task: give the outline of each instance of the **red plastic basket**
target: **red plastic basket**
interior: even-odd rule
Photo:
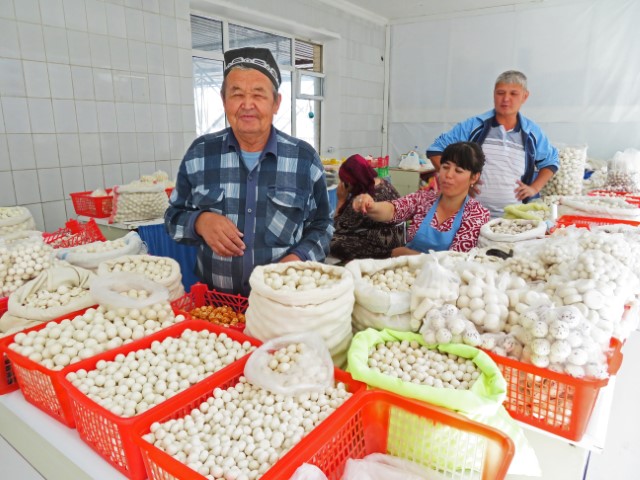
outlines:
[[[599,393],[600,389],[608,384],[608,379],[580,379],[522,362],[497,355],[492,352],[485,352],[495,361],[507,383],[507,393],[504,406],[513,418],[546,431],[574,441],[580,441],[585,432]],[[622,362],[621,343],[613,338],[611,344],[612,350],[609,361],[609,372],[612,376],[617,372]]]
[[[9,358],[4,352],[0,351],[0,357],[2,360],[3,369],[0,373],[0,395],[2,395],[17,390],[18,386]],[[8,310],[8,297],[0,298],[0,318]]]
[[[113,205],[113,195],[99,196],[91,196],[91,191],[82,192],[70,193],[75,212],[80,215],[98,218],[105,218],[110,216]],[[107,189],[106,192],[110,193],[112,189]]]
[[[640,222],[636,221],[619,219],[582,216],[564,215],[557,219],[555,227],[557,228],[573,226],[580,228],[589,228],[592,226],[601,226],[621,224],[636,226],[640,226]]]
[[[63,370],[52,370],[8,348],[18,332],[0,340],[0,350],[10,360],[18,385],[27,401],[67,426],[73,428],[74,424],[73,418],[70,408],[68,396],[60,383]],[[58,324],[65,319],[72,318],[83,313],[87,309],[83,309],[50,321]],[[24,333],[44,329],[48,322],[23,330]]]
[[[332,417],[312,431],[308,437],[300,443],[299,448],[278,462],[272,469],[278,471],[278,478],[288,479],[303,462],[317,465],[330,480],[338,480],[342,477],[347,460],[351,458],[358,459],[373,453],[391,454],[432,468],[436,467],[443,476],[459,479],[470,479],[499,480],[504,478],[515,452],[514,444],[507,435],[493,428],[468,419],[447,409],[405,398],[387,391],[373,390],[357,394],[356,401],[340,407]],[[470,466],[478,467],[478,471],[474,471]]]
[[[190,288],[190,292],[175,300],[171,303],[173,308],[190,317],[189,312],[196,308],[206,306],[229,306],[233,308],[236,313],[245,313],[248,306],[248,298],[240,295],[227,294],[208,289],[207,285],[200,283],[196,283]],[[243,331],[246,324],[237,324],[237,325],[226,327],[237,330]]]
[[[55,232],[49,233],[43,233],[43,241],[54,248],[67,248],[99,241],[105,241],[106,239],[92,217],[87,223],[82,224],[76,220],[72,219],[66,222],[65,227],[59,229]]]
[[[137,436],[134,441],[140,448],[149,480],[206,480],[206,478],[141,438],[144,434],[149,433],[150,425],[154,422],[163,422],[185,416],[211,396],[214,388],[221,388],[225,389],[235,385],[243,374],[246,357],[242,361],[234,363],[232,367],[217,378],[210,377],[188,389],[189,397],[181,402],[176,402],[173,398],[159,406],[155,414],[136,425]],[[335,382],[343,382],[354,395],[350,398],[318,426],[321,426],[330,421],[341,409],[358,400],[358,392],[364,392],[366,385],[353,379],[350,374],[335,368]],[[306,439],[314,435],[315,429],[306,437],[261,477],[261,480],[285,480],[290,476],[283,476],[279,467],[281,462],[285,462]]]
[[[134,425],[156,417],[156,413],[166,402],[155,406],[144,412],[132,417],[120,417],[100,405],[82,393],[64,377],[61,381],[70,399],[70,408],[73,413],[76,428],[82,440],[128,478],[143,480],[146,475],[140,450],[133,440],[135,434]],[[179,337],[186,329],[199,330],[207,330],[218,334],[223,333],[229,337],[240,342],[248,341],[255,346],[261,345],[260,341],[233,330],[226,329],[217,325],[200,321],[183,321],[147,337],[74,364],[64,369],[63,377],[70,373],[81,369],[94,370],[98,360],[112,360],[119,354],[127,354],[133,351],[149,348],[154,341],[161,341],[169,337]],[[169,400],[181,405],[190,403],[190,391],[192,387],[177,394]],[[236,363],[241,362],[243,366],[248,355],[205,379],[213,384],[220,382],[219,377]]]

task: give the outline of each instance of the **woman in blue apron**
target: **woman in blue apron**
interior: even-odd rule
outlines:
[[[438,174],[440,187],[440,192],[422,190],[388,202],[376,202],[367,194],[360,195],[353,200],[353,209],[376,221],[394,223],[411,220],[406,237],[409,241],[405,247],[399,247],[393,250],[392,256],[415,254],[446,250],[467,251],[475,247],[480,229],[490,218],[489,211],[469,195],[470,190],[479,180],[484,162],[484,154],[477,144],[469,142],[458,142],[448,146],[443,153]]]

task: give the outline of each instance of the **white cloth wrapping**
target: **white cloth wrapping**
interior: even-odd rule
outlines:
[[[313,331],[320,334],[331,354],[334,364],[341,366],[346,360],[346,354],[352,337],[351,317],[354,304],[353,277],[344,267],[333,266],[314,262],[286,262],[255,267],[250,278],[251,292],[249,296],[249,304],[246,314],[246,334],[265,341],[288,334]],[[289,268],[310,268],[341,277],[333,285],[312,290],[296,291],[275,290],[264,282],[265,271],[283,273]]]
[[[127,255],[143,254],[147,252],[146,246],[137,232],[132,231],[123,237],[124,244],[122,247],[109,250],[94,252],[84,252],[90,244],[64,249],[56,249],[56,257],[73,265],[79,266],[93,271],[97,270],[101,262]]]
[[[0,331],[4,335],[28,328],[39,323],[47,322],[73,312],[95,305],[96,301],[90,294],[74,297],[65,305],[51,306],[44,309],[26,305],[26,299],[31,295],[42,290],[53,292],[62,286],[70,287],[78,287],[89,290],[90,284],[95,277],[92,272],[78,267],[70,266],[58,266],[50,268],[19,288],[9,296],[7,313],[0,319]]]

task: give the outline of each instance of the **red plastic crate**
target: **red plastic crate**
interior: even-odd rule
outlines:
[[[391,454],[432,468],[436,467],[443,476],[459,479],[470,479],[499,480],[504,478],[515,452],[515,446],[507,435],[493,428],[468,419],[449,410],[380,390],[373,390],[357,394],[356,401],[340,407],[332,417],[312,431],[308,437],[300,443],[299,448],[276,464],[271,470],[278,470],[279,478],[288,479],[303,462],[317,465],[330,480],[341,480],[348,458],[358,459],[373,453]],[[469,469],[469,465],[476,465],[481,472],[481,477],[473,469]]]
[[[73,418],[70,408],[68,396],[61,384],[61,377],[64,370],[52,370],[8,348],[18,332],[0,340],[0,352],[7,356],[11,363],[18,385],[27,401],[67,426],[73,428],[74,424]],[[67,318],[71,319],[87,310],[83,309],[50,321],[58,323]],[[24,330],[24,333],[41,330],[50,322],[46,322]]]
[[[0,395],[2,395],[17,390],[18,386],[9,358],[5,353],[0,351],[0,358],[1,358],[3,367],[0,373]],[[0,298],[0,318],[8,310],[8,297]]]
[[[563,215],[556,220],[555,228],[574,226],[580,228],[589,228],[592,226],[601,226],[621,224],[636,226],[640,226],[640,222],[636,221],[619,219],[591,217],[585,216]]]
[[[149,432],[150,426],[153,422],[163,422],[185,416],[211,396],[214,388],[228,388],[237,384],[243,373],[246,358],[240,362],[236,362],[224,375],[215,379],[210,377],[190,388],[188,398],[179,403],[173,399],[163,403],[154,415],[137,424],[135,442],[140,448],[149,480],[176,480],[206,480],[206,478],[143,439],[142,436]],[[350,374],[335,368],[335,381],[344,383],[354,395],[322,422],[319,426],[325,425],[343,408],[356,401],[358,392],[364,392],[366,385],[353,379]],[[290,477],[281,475],[280,465],[288,459],[316,431],[315,429],[306,437],[261,477],[261,480],[285,480]]]
[[[95,242],[98,241],[105,241],[106,239],[92,217],[87,223],[81,224],[76,220],[72,219],[66,222],[65,227],[59,229],[55,232],[49,233],[43,233],[43,239],[46,244],[50,245],[54,248],[68,248]]]
[[[171,302],[173,308],[190,317],[189,312],[197,307],[208,306],[229,306],[233,308],[236,313],[245,313],[248,307],[248,298],[240,295],[227,294],[208,289],[207,285],[200,283],[196,283],[190,288],[190,292],[179,298]],[[238,325],[226,327],[237,330],[243,331],[246,324],[236,324]]]
[[[92,191],[70,193],[75,212],[80,215],[98,218],[104,218],[109,217],[112,211],[113,203],[113,195],[99,196],[91,196]],[[112,189],[107,189],[105,192],[110,193]]]
[[[262,342],[238,332],[211,323],[199,321],[183,321],[147,337],[74,364],[64,369],[63,378],[60,380],[70,399],[70,406],[75,422],[75,426],[82,440],[125,476],[132,479],[145,479],[146,475],[140,450],[133,440],[135,434],[134,425],[156,417],[156,412],[168,401],[177,402],[182,405],[190,402],[190,391],[193,386],[177,394],[167,401],[132,417],[117,416],[82,393],[65,378],[67,374],[81,369],[94,370],[98,360],[112,360],[119,354],[127,354],[133,351],[149,348],[154,341],[161,341],[169,337],[179,337],[186,329],[205,330],[219,334],[224,333],[230,338],[241,342],[248,341],[255,346],[259,346]],[[217,384],[221,375],[236,363],[241,362],[243,369],[248,355],[206,378],[206,381]]]
[[[584,435],[599,393],[600,389],[608,384],[608,379],[580,379],[522,362],[497,355],[489,351],[485,352],[495,361],[507,383],[507,393],[504,406],[513,418],[546,431],[574,441],[579,441]],[[616,374],[622,362],[621,343],[613,338],[611,344],[612,350],[609,361],[609,372],[611,376]]]

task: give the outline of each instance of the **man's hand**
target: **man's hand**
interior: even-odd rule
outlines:
[[[211,212],[204,212],[198,216],[195,225],[195,230],[205,241],[214,252],[216,254],[223,257],[242,256],[246,247],[242,240],[243,234],[229,219],[221,215]]]
[[[517,200],[522,201],[527,198],[531,197],[537,194],[538,192],[534,187],[524,184],[522,181],[518,180],[516,182],[518,185],[514,191]]]

